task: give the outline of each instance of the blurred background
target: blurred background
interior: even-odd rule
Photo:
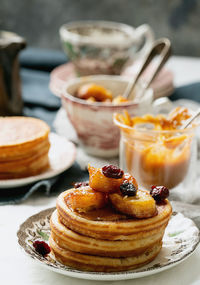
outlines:
[[[200,1],[194,0],[133,0],[81,0],[61,0],[57,1],[47,0],[19,0],[15,1],[11,0],[1,0],[0,9],[0,29],[13,31],[26,38],[29,46],[53,49],[61,49],[60,41],[58,31],[60,26],[64,23],[77,20],[107,20],[127,23],[135,27],[147,22],[154,30],[156,38],[164,36],[169,38],[172,42],[173,50],[173,54],[193,56],[200,56],[200,39],[199,35],[200,17]]]

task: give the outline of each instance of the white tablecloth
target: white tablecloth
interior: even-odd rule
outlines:
[[[18,247],[16,233],[19,226],[25,219],[43,209],[55,206],[55,197],[51,198],[44,197],[41,193],[33,195],[28,201],[20,205],[10,206],[1,206],[0,209],[0,284],[5,285],[11,285],[15,284],[24,285],[52,285],[66,284],[75,285],[94,284],[99,282],[83,280],[67,277],[50,271],[45,268],[41,267],[26,256],[24,254]],[[194,285],[200,284],[200,247],[198,247],[194,254],[181,264],[164,272],[147,277],[133,280],[119,281],[120,284],[157,285],[170,285],[176,284],[187,285],[191,284]],[[174,72],[175,80],[175,85],[178,86],[200,80],[200,59],[187,58],[183,57],[172,57],[167,66]],[[103,282],[103,284],[111,284],[111,282]]]

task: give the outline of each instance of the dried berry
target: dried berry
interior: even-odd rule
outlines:
[[[89,182],[77,182],[74,184],[74,188],[78,188],[84,186],[89,186]]]
[[[112,165],[107,165],[103,167],[102,168],[102,172],[104,175],[105,176],[109,178],[119,179],[123,177],[124,173],[123,170],[122,170],[116,166]]]
[[[133,183],[129,183],[128,181],[124,181],[120,186],[120,190],[123,195],[126,196],[126,195],[129,196],[135,196],[137,192],[137,190]]]
[[[33,241],[33,246],[37,252],[43,256],[44,257],[48,254],[49,254],[51,250],[49,246],[46,242],[42,241],[35,241],[34,243]]]
[[[169,191],[168,188],[167,188],[164,186],[152,186],[150,191],[150,195],[153,197],[156,202],[160,203],[164,201],[169,195]]]

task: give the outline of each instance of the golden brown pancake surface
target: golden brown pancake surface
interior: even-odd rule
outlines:
[[[59,246],[64,249],[91,255],[105,256],[112,257],[126,257],[140,254],[155,244],[161,241],[165,228],[164,224],[159,231],[155,231],[151,236],[138,239],[130,240],[105,240],[88,237],[73,231],[63,225],[59,220],[57,210],[52,215],[50,223],[51,225],[51,236],[58,245]]]
[[[41,140],[45,137],[47,137],[49,132],[49,128],[47,124],[41,120],[39,119],[28,117],[1,117],[0,120],[0,149],[3,147],[11,146],[16,145],[20,145],[20,146],[25,143],[33,142],[37,140]]]
[[[129,216],[118,213],[109,206],[104,209],[97,210],[91,211],[85,214],[76,212],[71,209],[67,201],[68,196],[73,189],[64,192],[60,194],[57,200],[57,204],[58,216],[60,220],[64,225],[77,232],[84,235],[100,239],[117,240],[129,240],[143,236],[151,235],[151,232],[157,230],[163,225],[167,225],[168,222],[171,215],[172,209],[170,204],[167,199],[164,204],[156,205],[158,214],[150,218],[136,219]],[[109,221],[111,216],[112,220]]]
[[[25,117],[0,117],[0,179],[10,179],[17,178],[26,177],[39,174],[44,171],[49,167],[48,150],[49,152],[50,145],[48,137],[49,133],[49,128],[47,124],[41,120],[35,118]]]
[[[150,262],[157,256],[160,251],[162,246],[162,242],[160,241],[150,248],[146,249],[143,253],[134,256],[121,258],[104,257],[100,256],[84,254],[61,248],[57,244],[51,236],[49,242],[52,251],[58,261],[67,266],[71,266],[80,270],[89,271],[105,272],[109,272],[124,271],[134,269],[142,266]]]
[[[52,215],[50,221],[51,234],[49,241],[52,252],[57,260],[65,265],[73,267],[81,270],[103,272],[124,271],[140,267],[148,263],[154,259],[160,251],[162,247],[162,240],[165,229],[169,221],[172,211],[170,203],[167,199],[169,193],[168,189],[164,187],[156,188],[156,194],[148,191],[139,189],[137,182],[134,177],[113,165],[106,165],[101,168],[96,168],[88,165],[89,177],[89,183],[76,183],[73,188],[62,193],[57,197],[56,210]]]
[[[161,250],[164,232],[170,218],[172,210],[170,203],[167,199],[161,204],[156,206],[156,214],[149,218],[144,218],[138,219],[119,212],[109,203],[103,208],[80,213],[72,208],[69,197],[73,194],[74,188],[61,193],[57,199],[57,210],[52,214],[50,224],[51,230],[51,234],[49,242],[52,252],[57,260],[65,265],[81,270],[89,271],[108,272],[131,270],[142,266],[153,260]]]

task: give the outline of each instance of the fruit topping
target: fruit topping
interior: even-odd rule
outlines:
[[[181,107],[177,107],[167,116],[160,114],[156,115],[158,116],[154,116],[150,114],[147,114],[143,116],[137,117],[138,116],[131,117],[127,111],[124,111],[124,114],[115,114],[115,119],[120,122],[128,126],[135,128],[144,126],[148,126],[150,124],[153,128],[155,130],[172,130],[180,128],[187,119],[191,117],[191,115],[188,110],[187,108]],[[146,129],[148,128],[144,127],[142,128]]]
[[[138,189],[138,184],[136,180],[133,176],[128,173],[126,173],[124,174],[124,178],[123,182],[127,182],[131,183],[136,187],[134,188]]]
[[[92,189],[96,191],[107,193],[111,193],[116,192],[120,190],[120,186],[123,182],[124,178],[123,175],[123,171],[116,167],[109,169],[111,168],[108,167],[107,169],[107,166],[102,168],[95,168],[89,165],[88,167],[89,175],[89,184]],[[105,171],[106,173],[109,176],[105,176]],[[103,170],[104,168],[104,172],[103,174]],[[113,171],[111,170],[112,169],[113,169]]]
[[[74,184],[74,188],[79,188],[83,186],[89,186],[89,182],[87,181],[85,182],[77,182]]]
[[[164,186],[152,186],[150,192],[150,194],[154,199],[157,203],[161,203],[162,202],[169,196],[169,192],[168,188],[167,188]]]
[[[103,86],[95,84],[96,83],[85,83],[78,88],[74,95],[81,99],[86,100],[90,103],[98,102],[109,103],[113,102],[113,105],[118,105],[129,102],[129,100],[120,95],[115,95],[108,89]]]
[[[122,195],[127,196],[135,196],[137,192],[137,190],[134,185],[134,184],[124,181],[120,186],[120,188]]]
[[[79,87],[76,94],[77,96],[78,97],[82,99],[86,99],[86,100],[92,97],[93,99],[94,97],[95,101],[99,101],[99,102],[107,100],[111,101],[112,100],[112,96],[111,92],[102,86],[94,84],[95,83],[88,83]]]
[[[83,187],[76,189],[68,196],[67,201],[72,209],[77,211],[80,212],[87,212],[91,210],[103,208],[106,204],[108,199],[106,195],[104,193],[96,192],[88,186],[84,186],[86,187]]]
[[[37,240],[33,242],[33,247],[35,248],[36,252],[37,252],[43,256],[44,257],[48,254],[49,254],[51,250],[49,246],[46,242],[42,241],[39,241]]]
[[[140,190],[138,190],[135,196],[124,196],[118,193],[114,193],[109,195],[110,200],[113,205],[119,212],[138,218],[148,218],[153,216],[157,213],[155,200],[152,198],[148,191]]]
[[[121,169],[113,165],[107,165],[101,168],[96,168],[88,165],[89,177],[89,187],[82,187],[76,190],[72,193],[69,201],[73,209],[80,211],[89,211],[90,209],[94,209],[103,208],[108,202],[108,198],[111,203],[116,210],[123,214],[129,215],[133,217],[140,218],[148,218],[156,215],[157,211],[156,206],[156,202],[152,196],[150,195],[149,191],[139,190],[137,182],[135,178],[128,173],[124,173]],[[88,188],[93,194],[92,198],[89,197]],[[79,191],[76,197],[75,191]],[[84,191],[85,188],[88,191]]]
[[[119,179],[123,177],[124,173],[123,170],[122,170],[116,166],[112,165],[107,165],[103,167],[102,166],[102,171],[103,175],[109,178]]]
[[[118,97],[113,98],[112,102],[114,105],[118,105],[122,103],[126,103],[130,101],[124,97],[120,95],[116,96]]]

